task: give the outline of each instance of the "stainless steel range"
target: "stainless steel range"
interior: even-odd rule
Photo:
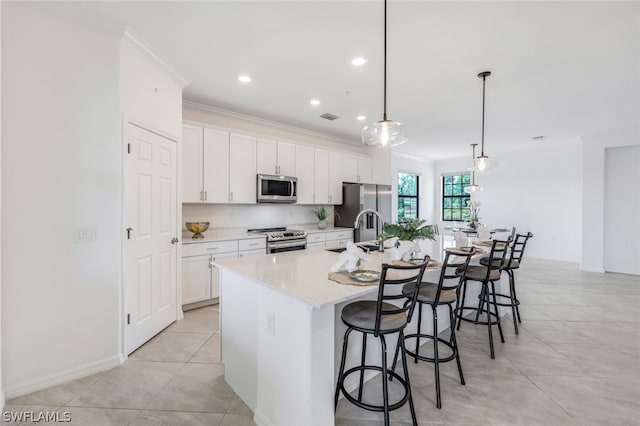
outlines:
[[[267,239],[267,253],[275,253],[298,250],[302,250],[306,249],[307,243],[307,232],[300,230],[290,230],[284,227],[280,227],[276,228],[250,229],[247,232],[266,235]]]

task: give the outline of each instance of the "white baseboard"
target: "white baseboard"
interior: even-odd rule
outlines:
[[[7,399],[11,399],[44,389],[50,387],[95,374],[121,365],[123,361],[122,355],[118,354],[113,356],[64,371],[39,378],[39,379],[4,389],[4,393]]]
[[[4,410],[5,402],[5,397],[4,392],[1,388],[0,390],[0,411],[2,411]]]
[[[262,411],[258,408],[255,409],[253,421],[259,426],[276,426],[261,412]]]

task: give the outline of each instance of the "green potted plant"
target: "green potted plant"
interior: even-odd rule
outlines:
[[[319,229],[325,229],[327,224],[326,221],[328,214],[327,210],[324,205],[320,207],[315,209],[314,208],[313,212],[315,216],[318,220],[317,225]]]
[[[424,239],[435,240],[435,237],[432,225],[427,225],[425,220],[414,219],[414,220],[409,221],[396,224],[385,224],[383,229],[382,238],[388,239],[396,236],[399,240],[410,241],[418,239]]]

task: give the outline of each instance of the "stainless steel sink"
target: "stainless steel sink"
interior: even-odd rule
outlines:
[[[366,251],[378,251],[379,249],[378,245],[374,244],[357,244],[357,246],[365,250]],[[346,247],[336,247],[334,248],[328,248],[324,250],[337,253],[341,253],[345,251],[346,251]]]

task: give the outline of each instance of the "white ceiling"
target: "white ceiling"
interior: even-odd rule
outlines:
[[[480,140],[482,84],[476,73],[487,69],[493,72],[487,83],[486,153],[519,148],[526,144],[559,143],[577,137],[638,132],[640,112],[640,4],[631,3],[560,2],[414,2],[391,1],[388,7],[388,118],[407,124],[410,141],[396,150],[408,154],[437,159],[470,155],[469,144]],[[356,120],[357,114],[367,114],[367,122],[382,119],[382,42],[383,2],[348,1],[264,2],[103,2],[59,4],[68,14],[81,13],[85,22],[88,16],[128,25],[191,81],[184,91],[184,99],[325,133],[357,143],[363,123]],[[350,60],[357,55],[368,57],[368,63],[359,69],[351,65]],[[239,73],[249,73],[254,80],[248,85],[236,81]],[[331,122],[318,117],[326,111],[341,117]],[[323,101],[317,108],[308,104],[313,96]],[[545,142],[532,142],[531,136],[546,135]]]

